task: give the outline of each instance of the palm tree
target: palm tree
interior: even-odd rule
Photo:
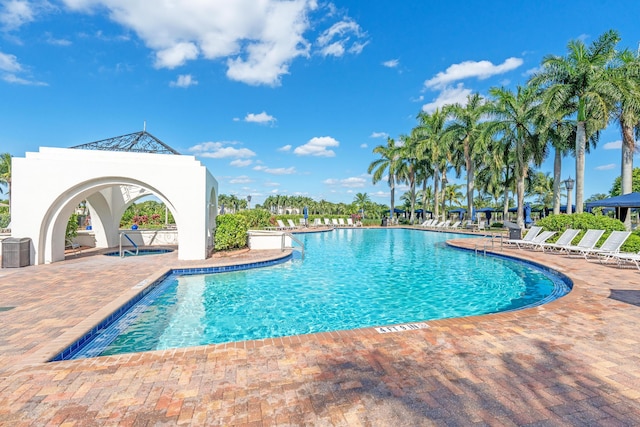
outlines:
[[[354,204],[359,207],[362,211],[362,217],[364,220],[365,216],[365,210],[366,206],[372,202],[367,194],[367,193],[357,193],[354,198]]]
[[[377,146],[373,149],[374,153],[378,154],[382,157],[375,160],[368,166],[368,173],[373,172],[372,181],[374,185],[381,180],[386,171],[387,174],[387,178],[390,189],[390,206],[391,216],[393,217],[394,206],[395,202],[395,190],[396,172],[398,160],[398,149],[393,138],[388,137],[386,146],[381,145]]]
[[[446,137],[451,143],[451,148],[458,177],[463,164],[466,171],[466,182],[467,214],[472,216],[475,180],[475,171],[479,156],[486,151],[486,141],[482,136],[483,119],[485,114],[486,108],[484,100],[477,92],[468,96],[466,105],[455,104],[447,110],[450,121],[445,130]]]
[[[568,105],[575,104],[577,108],[571,113],[577,113],[577,124],[575,145],[576,165],[576,213],[583,213],[585,156],[587,139],[587,121],[592,120],[597,130],[603,129],[606,125],[614,103],[615,87],[611,80],[609,67],[616,54],[615,48],[620,39],[616,31],[610,30],[603,34],[587,48],[582,40],[571,40],[568,45],[568,53],[566,57],[551,55],[545,57],[542,62],[542,70],[533,77],[531,81],[534,85],[544,88],[543,106],[545,110],[556,111]]]
[[[415,198],[416,194],[415,187],[417,170],[419,162],[419,157],[417,138],[413,136],[402,135],[400,138],[402,143],[399,147],[398,152],[398,162],[396,171],[399,180],[408,184],[411,197],[411,206],[410,223],[413,224],[415,215]]]
[[[448,141],[445,136],[445,125],[447,116],[446,112],[440,109],[436,109],[433,113],[429,114],[425,112],[421,112],[418,116],[419,124],[416,130],[416,134],[418,146],[418,151],[421,152],[421,157],[426,161],[429,166],[430,172],[433,178],[434,217],[439,218],[439,203],[441,191],[440,190],[442,180],[450,166],[451,156]]]
[[[11,201],[12,173],[12,156],[8,153],[2,153],[0,156],[0,183],[7,185],[8,201],[10,207],[11,205]]]
[[[529,195],[536,196],[536,203],[540,204],[545,207],[550,205],[552,203],[554,196],[554,180],[547,171],[547,173],[538,171],[533,174],[532,179],[532,183]]]
[[[460,190],[465,186],[461,184],[455,184],[447,184],[444,189],[444,200],[449,201],[449,208],[452,209],[454,202],[458,206],[464,198],[464,194]]]
[[[624,49],[618,56],[617,66],[612,72],[615,85],[618,90],[615,115],[620,125],[622,136],[622,160],[621,164],[622,194],[632,193],[633,156],[636,151],[635,139],[640,137],[640,52],[636,53]]]
[[[532,160],[537,165],[541,164],[546,153],[546,146],[536,133],[534,125],[535,111],[535,88],[531,86],[524,87],[518,86],[516,92],[503,88],[491,88],[489,92],[495,100],[489,106],[491,119],[487,124],[488,134],[499,135],[515,154],[515,161],[514,168],[516,180],[517,205],[517,222],[520,227],[524,228],[524,211],[525,183]]]

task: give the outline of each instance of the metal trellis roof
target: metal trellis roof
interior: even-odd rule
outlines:
[[[143,130],[144,131],[124,135],[84,144],[70,147],[76,149],[114,151],[152,153],[169,154],[181,154],[167,145],[151,134]]]

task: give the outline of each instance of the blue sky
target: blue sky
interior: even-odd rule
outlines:
[[[638,48],[640,1],[585,0],[579,3],[560,1],[413,1],[227,0],[170,0],[159,2],[144,0],[0,0],[0,151],[21,157],[41,146],[68,147],[142,130],[145,121],[149,132],[182,153],[196,155],[218,180],[220,193],[253,197],[252,205],[274,194],[299,195],[336,202],[352,203],[355,193],[366,192],[373,201],[389,204],[389,187],[383,182],[374,186],[366,170],[375,158],[372,148],[411,130],[416,124],[416,114],[446,103],[461,102],[474,90],[484,94],[493,86],[524,84],[546,54],[565,55],[568,40],[582,38],[587,44],[612,27],[623,37],[619,48]],[[587,156],[585,194],[607,193],[620,169],[619,129],[613,124],[602,133],[598,148]],[[575,176],[574,158],[565,159],[562,177]],[[552,171],[551,158],[540,168],[547,173]]]

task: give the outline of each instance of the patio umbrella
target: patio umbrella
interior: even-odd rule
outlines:
[[[525,225],[531,224],[533,222],[531,218],[531,207],[529,203],[526,203],[524,206],[524,213],[525,217],[524,219]]]
[[[303,214],[305,222],[305,225],[308,224],[308,209],[306,205],[303,209]]]

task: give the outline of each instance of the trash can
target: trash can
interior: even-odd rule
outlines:
[[[28,266],[30,265],[30,254],[31,238],[8,238],[2,241],[2,268],[14,268]]]
[[[505,220],[504,225],[508,230],[508,235],[510,240],[517,240],[521,239],[522,235],[522,232],[520,228],[517,224],[510,222],[506,221]]]
[[[386,217],[385,217],[382,219],[381,226],[386,227],[388,225],[388,221]]]

